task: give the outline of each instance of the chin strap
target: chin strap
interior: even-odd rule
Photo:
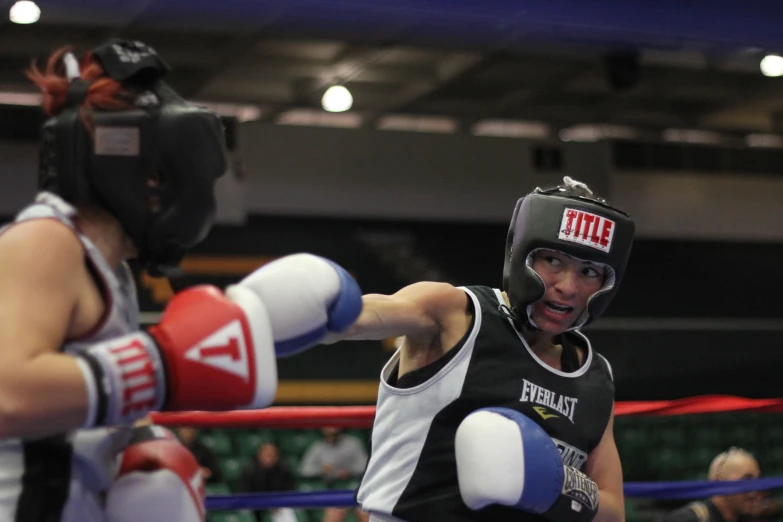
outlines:
[[[498,311],[503,315],[511,320],[515,327],[519,330],[527,329],[531,331],[539,331],[539,328],[532,324],[527,317],[527,314],[520,314],[517,307],[510,308],[504,304],[500,304],[498,307]]]

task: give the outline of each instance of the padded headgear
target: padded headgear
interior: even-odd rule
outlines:
[[[585,311],[575,322],[570,329],[580,328],[596,320],[605,310],[616,293],[625,271],[633,241],[635,225],[627,214],[611,206],[604,200],[593,196],[586,184],[564,177],[564,184],[548,189],[538,188],[517,202],[507,236],[503,281],[503,287],[510,301],[512,315],[522,321],[527,327],[536,328],[529,315],[530,305],[543,298],[546,290],[543,280],[532,268],[533,253],[540,249],[555,250],[575,258],[605,265],[606,271],[603,287],[590,297]]]
[[[69,71],[71,87],[64,109],[43,124],[39,171],[39,189],[57,194],[71,204],[101,207],[116,217],[136,246],[139,258],[151,275],[160,275],[180,262],[186,251],[202,241],[212,227],[216,210],[214,187],[216,180],[226,172],[228,164],[223,126],[218,115],[186,101],[161,80],[169,68],[153,49],[140,42],[112,40],[94,49],[91,53],[111,78],[119,82],[130,95],[131,109],[110,111],[92,110],[88,112],[89,129],[83,122],[79,110],[88,85]],[[66,70],[70,59],[72,69],[76,59],[66,54]]]

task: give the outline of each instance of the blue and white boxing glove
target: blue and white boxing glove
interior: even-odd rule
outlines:
[[[492,504],[500,504],[540,515],[549,520],[559,522],[591,522],[598,510],[599,491],[594,481],[573,467],[564,465],[559,451],[552,440],[540,426],[519,412],[506,408],[485,408],[473,412],[462,421],[456,433],[455,448],[460,493],[465,504],[472,510],[477,510]]]
[[[226,296],[234,300],[244,293],[252,292],[265,304],[274,340],[276,356],[281,357],[289,356],[309,348],[319,342],[327,333],[342,332],[356,321],[362,310],[361,290],[352,276],[336,263],[315,255],[302,253],[283,257],[261,267],[237,284],[226,288]]]

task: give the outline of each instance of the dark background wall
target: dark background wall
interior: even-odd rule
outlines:
[[[779,296],[783,276],[777,267],[783,266],[783,245],[651,240],[637,240],[620,292],[602,319],[586,330],[596,349],[609,359],[615,371],[618,400],[668,399],[705,394],[731,394],[752,397],[767,397],[780,395],[778,370],[783,361],[783,303]],[[353,272],[364,292],[391,293],[415,280],[436,279],[459,285],[485,285],[497,287],[501,281],[506,225],[488,224],[402,222],[338,219],[252,216],[244,227],[218,226],[189,259],[211,259],[214,266],[208,270],[186,261],[183,276],[172,282],[175,287],[205,282],[223,285],[239,280],[244,269],[288,253],[307,251],[332,258]],[[282,379],[376,380],[380,369],[392,352],[380,342],[347,342],[321,347],[280,362]],[[142,283],[142,308],[147,311],[159,310],[145,279]],[[236,259],[246,263],[237,270]]]

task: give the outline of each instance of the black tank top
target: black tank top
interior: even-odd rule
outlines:
[[[582,469],[589,453],[599,444],[610,418],[614,401],[614,388],[610,366],[604,358],[593,351],[587,338],[579,332],[566,333],[560,340],[563,345],[563,371],[554,370],[537,358],[505,315],[499,311],[502,297],[499,291],[484,287],[467,287],[468,293],[474,295],[479,309],[474,315],[472,326],[457,346],[441,359],[425,367],[405,375],[397,383],[396,366],[392,364],[382,377],[388,386],[382,385],[379,395],[378,414],[399,408],[408,409],[401,417],[409,427],[376,421],[373,431],[371,458],[357,496],[364,509],[410,522],[515,521],[542,521],[542,517],[501,506],[491,506],[475,513],[465,506],[459,494],[454,453],[454,438],[460,422],[471,412],[482,407],[499,406],[517,410],[540,425],[553,439],[560,450],[566,464]],[[417,396],[414,402],[427,401],[430,409],[435,402],[435,416],[428,420],[418,407],[411,408],[411,394]],[[395,452],[421,447],[415,459],[395,457]],[[390,481],[404,483],[400,491],[380,486]],[[585,349],[584,363],[579,367],[576,345]]]

